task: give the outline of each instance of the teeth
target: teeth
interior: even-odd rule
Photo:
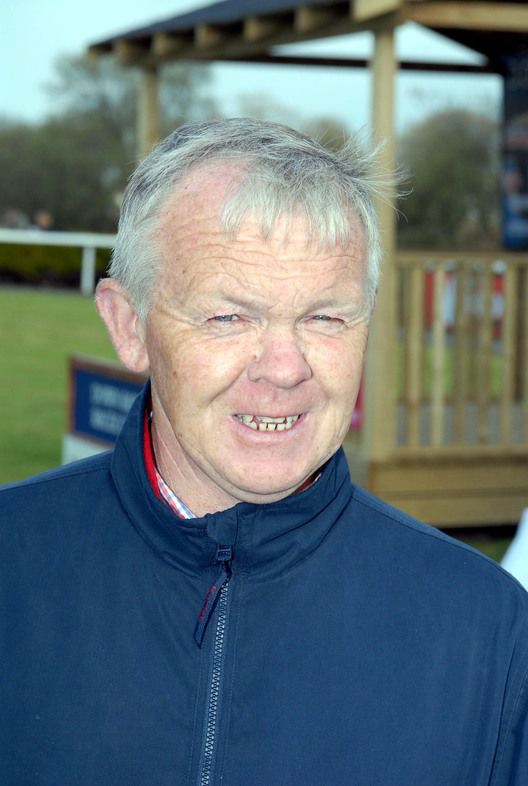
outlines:
[[[241,414],[237,415],[238,419],[254,430],[265,431],[279,431],[288,430],[295,424],[301,415],[279,417],[257,416],[246,414]]]

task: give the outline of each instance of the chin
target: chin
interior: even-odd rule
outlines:
[[[291,473],[277,473],[276,478],[270,478],[269,474],[265,477],[260,478],[255,474],[251,475],[251,470],[247,469],[243,477],[237,479],[235,486],[238,488],[238,496],[245,501],[257,502],[276,501],[292,494],[309,479],[312,475],[316,473],[318,469],[312,469],[305,472]],[[247,486],[248,479],[251,481],[251,487]]]
[[[266,504],[270,504],[286,498],[290,496],[295,492],[295,488],[291,489],[284,489],[263,490],[255,489],[249,490],[243,489],[238,491],[235,498],[240,501],[259,505]]]

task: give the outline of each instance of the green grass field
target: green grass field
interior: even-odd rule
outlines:
[[[84,354],[106,359],[115,359],[115,354],[92,301],[75,294],[0,287],[0,355],[2,366],[2,382],[0,389],[0,484],[20,479],[58,465],[61,458],[61,438],[66,429],[67,405],[67,361],[70,354]],[[508,544],[508,539],[486,538],[468,541],[495,559],[500,559]]]
[[[114,360],[115,354],[92,301],[75,294],[51,292],[12,288],[0,288],[0,355],[2,367],[2,383],[0,387],[0,483],[16,480],[60,464],[61,439],[66,427],[67,377],[67,359],[70,354],[81,353]]]

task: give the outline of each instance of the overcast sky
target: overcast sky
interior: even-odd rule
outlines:
[[[195,0],[93,0],[82,3],[75,0],[1,0],[0,21],[0,115],[36,122],[54,108],[43,87],[53,78],[53,62],[61,54],[81,55],[89,44],[123,31],[209,4]],[[368,71],[226,64],[214,67],[213,91],[226,114],[240,113],[240,95],[265,95],[303,117],[324,115],[337,118],[352,128],[368,127],[370,112],[370,87]],[[443,106],[456,105],[477,109],[500,109],[500,80],[493,76],[416,75],[407,73],[399,75],[397,124],[400,128]],[[405,59],[431,59],[479,62],[477,55],[410,24],[400,31],[397,38],[398,54]],[[341,56],[368,56],[371,50],[371,38],[368,33],[322,41],[285,50]]]

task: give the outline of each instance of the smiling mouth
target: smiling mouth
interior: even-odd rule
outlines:
[[[263,431],[286,431],[292,428],[302,415],[290,415],[282,417],[276,417],[260,416],[245,414],[237,414],[234,416],[245,425],[254,430]]]

